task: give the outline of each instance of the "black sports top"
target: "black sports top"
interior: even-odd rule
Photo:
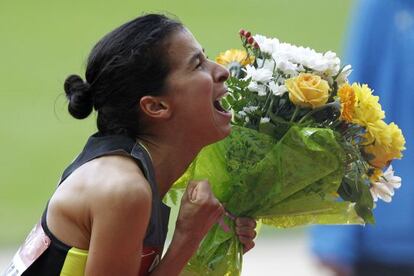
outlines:
[[[96,158],[107,155],[125,155],[133,157],[137,164],[143,172],[151,187],[152,193],[152,207],[150,219],[143,245],[143,250],[141,258],[141,266],[139,275],[145,275],[154,269],[160,260],[166,237],[170,210],[161,200],[158,192],[151,160],[149,155],[145,148],[133,139],[126,136],[116,135],[111,135],[105,136],[97,133],[90,137],[82,152],[80,154],[64,172],[59,184],[63,182],[71,173],[84,164]],[[24,243],[14,257],[11,263],[3,275],[68,275],[75,276],[84,274],[88,251],[69,246],[57,239],[49,229],[46,222],[47,205],[40,222],[35,226]],[[112,253],[116,256],[116,252]]]

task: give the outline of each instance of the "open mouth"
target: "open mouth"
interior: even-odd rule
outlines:
[[[220,111],[218,112],[228,113],[228,111],[222,107],[221,103],[221,99],[216,99],[218,100],[215,100],[213,104],[216,110]]]
[[[226,115],[230,114],[229,110],[225,110],[227,109],[223,107],[223,102],[222,104],[223,99],[227,94],[226,92],[220,95],[214,100],[213,105],[216,110],[221,113]],[[224,106],[226,106],[225,104]]]

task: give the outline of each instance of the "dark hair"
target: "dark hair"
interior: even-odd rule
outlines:
[[[178,21],[159,14],[147,14],[124,24],[103,37],[94,47],[89,56],[85,75],[86,81],[77,75],[70,75],[64,83],[64,87],[68,101],[68,110],[71,115],[78,119],[86,118],[91,113],[93,108],[97,111],[97,126],[99,131],[106,134],[124,134],[135,137],[139,133],[138,124],[138,116],[139,112],[138,105],[140,98],[146,95],[158,95],[162,94],[166,78],[169,72],[170,68],[166,54],[168,46],[168,38],[173,32],[184,28],[182,24]]]

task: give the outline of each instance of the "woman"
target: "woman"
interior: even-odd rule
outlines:
[[[190,182],[183,196],[174,234],[170,245],[161,261],[160,257],[166,237],[169,209],[161,200],[174,182],[180,176],[203,147],[226,137],[230,132],[230,114],[221,108],[219,101],[227,92],[224,84],[229,74],[227,70],[206,58],[201,47],[189,31],[180,23],[162,15],[150,14],[133,20],[114,30],[97,43],[89,56],[85,82],[77,75],[68,76],[64,86],[69,103],[68,110],[75,118],[83,119],[96,109],[98,132],[91,136],[82,152],[64,172],[60,184],[48,203],[40,224],[35,227],[7,270],[6,275],[87,275],[178,275],[197,248],[200,242],[210,228],[224,214],[224,208],[213,195],[207,181]],[[238,218],[236,231],[246,251],[254,247],[255,224],[252,219]]]

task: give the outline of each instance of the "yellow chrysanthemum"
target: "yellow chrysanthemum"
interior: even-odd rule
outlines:
[[[372,95],[371,89],[365,84],[361,86],[355,82],[353,85],[352,83],[352,88],[355,93],[356,99],[356,103],[355,108],[353,114],[352,122],[359,125],[363,126],[367,126],[371,123],[375,123],[376,121],[381,120],[385,117],[384,112],[381,107],[378,101],[380,97]]]
[[[392,139],[390,135],[391,134],[387,132],[388,128],[388,125],[382,120],[378,120],[378,121],[370,123],[369,123],[365,126],[366,132],[364,135],[365,141],[364,145],[365,144],[371,144],[375,142],[380,144],[383,145],[388,145],[392,143]]]
[[[216,58],[216,62],[227,67],[231,66],[232,63],[237,63],[241,65],[241,66],[245,66],[254,62],[254,57],[252,56],[248,56],[247,52],[243,50],[235,49],[231,49],[224,52],[225,53],[220,53]]]
[[[400,128],[395,124],[391,123],[383,128],[379,128],[378,131],[373,131],[373,143],[368,145],[364,147],[364,152],[374,157],[368,161],[371,165],[378,168],[382,168],[389,164],[390,161],[394,159],[400,159],[402,156],[402,152],[405,148],[405,139]]]
[[[355,92],[351,86],[347,83],[346,84],[340,87],[338,91],[338,95],[340,100],[341,106],[341,119],[351,123],[352,120],[356,102],[356,97]]]
[[[378,144],[374,144],[372,145],[366,146],[364,149],[365,153],[366,153],[372,156],[372,159],[368,159],[368,163],[375,167],[379,168],[383,168],[388,165],[391,161],[393,159],[394,159],[393,155],[388,152],[386,147],[382,145]]]

